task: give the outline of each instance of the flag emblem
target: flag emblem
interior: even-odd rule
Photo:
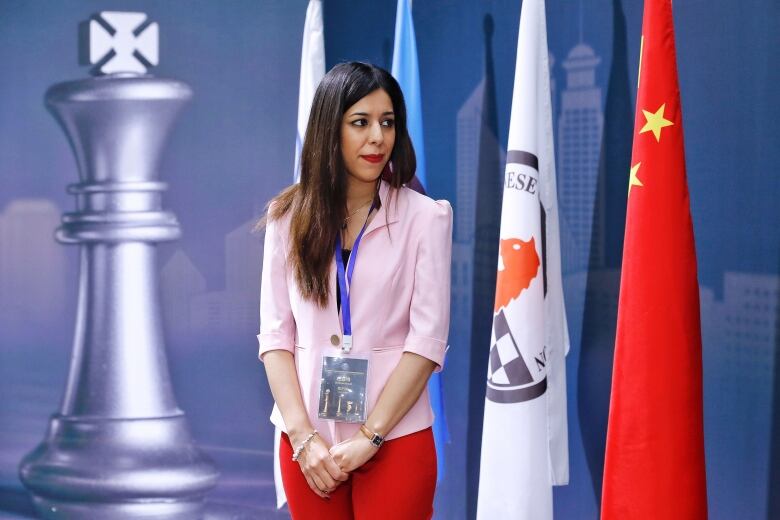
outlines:
[[[511,330],[505,311],[511,307],[539,274],[540,260],[537,253],[535,240],[533,236],[527,241],[517,238],[502,239],[499,247],[499,266],[493,326],[493,336],[495,340],[490,349],[486,397],[492,401],[499,403],[514,403],[532,400],[545,393],[547,385],[545,368],[546,358],[544,349],[541,353],[523,353]]]
[[[499,255],[500,268],[497,274],[497,287],[494,313],[498,313],[501,308],[506,308],[510,301],[517,299],[523,290],[527,289],[533,279],[537,276],[540,263],[536,249],[533,235],[527,242],[516,238],[500,240]]]

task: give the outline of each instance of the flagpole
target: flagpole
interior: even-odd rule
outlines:
[[[302,40],[301,63],[299,83],[299,98],[297,119],[293,178],[295,183],[300,182],[300,165],[302,148],[314,94],[325,73],[325,60],[322,0],[310,0],[307,7]],[[281,468],[279,457],[281,430],[276,426],[274,434],[274,480],[277,502],[277,508],[281,508],[287,501],[282,481]]]
[[[695,245],[685,167],[683,132],[671,0],[646,0],[644,7],[632,158],[629,172],[626,221],[601,504],[601,519],[664,518],[707,519],[707,506],[703,427],[701,329]]]
[[[426,188],[426,168],[422,114],[422,108],[418,58],[411,6],[411,0],[398,0],[397,6],[392,65],[392,74],[398,81],[404,95],[407,112],[407,123],[408,131],[414,147],[417,165],[416,177],[424,192]],[[446,468],[444,446],[450,441],[445,409],[441,373],[432,373],[428,386],[428,392],[434,415],[433,431],[437,455],[437,483],[443,479]]]
[[[521,12],[502,204],[494,315],[489,354],[487,386],[484,412],[477,510],[477,519],[514,518],[524,520],[553,520],[552,486],[568,483],[568,462],[565,375],[565,355],[569,348],[562,288],[549,67],[544,0],[523,0]]]

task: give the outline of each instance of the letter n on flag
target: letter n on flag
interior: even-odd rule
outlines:
[[[676,64],[671,0],[645,0],[635,122],[630,174],[611,398],[609,416],[601,509],[602,520],[626,520],[656,518],[707,519],[702,402],[702,354],[696,256],[685,168],[681,109]]]
[[[544,0],[524,0],[522,4],[501,216],[499,256],[483,425],[477,518],[481,520],[507,519],[552,520],[552,486],[568,483],[568,460],[565,377],[565,358],[569,343],[563,299],[553,138],[549,67]]]

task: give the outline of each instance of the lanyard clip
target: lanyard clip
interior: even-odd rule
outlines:
[[[350,353],[352,346],[352,335],[346,335],[346,333],[343,337],[342,346],[342,352],[346,353]]]

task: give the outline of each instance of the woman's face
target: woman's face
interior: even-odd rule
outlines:
[[[395,141],[395,122],[392,102],[388,94],[383,89],[377,89],[364,97],[347,109],[342,119],[340,146],[343,159],[348,174],[357,180],[368,182],[375,181],[380,175],[390,157]]]

